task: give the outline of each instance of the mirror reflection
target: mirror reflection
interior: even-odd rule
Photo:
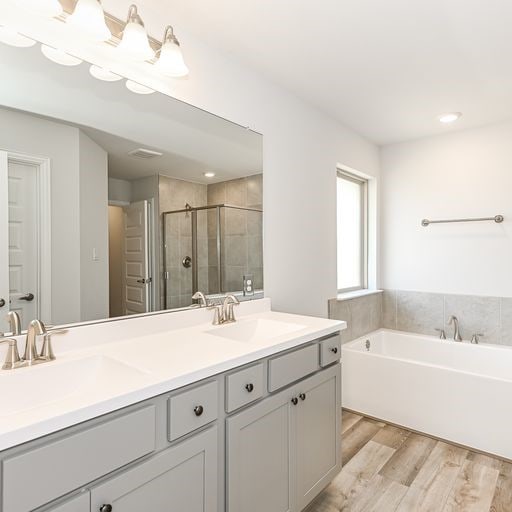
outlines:
[[[4,319],[7,311],[18,311],[24,325],[35,317],[52,324],[68,324],[190,306],[197,290],[209,295],[237,293],[248,298],[261,296],[263,285],[262,208],[262,137],[258,134],[164,95],[139,96],[129,92],[122,84],[107,84],[94,80],[85,69],[64,69],[44,59],[36,48],[22,50],[2,46],[0,56],[9,73],[4,75],[0,88],[0,331],[9,330]]]

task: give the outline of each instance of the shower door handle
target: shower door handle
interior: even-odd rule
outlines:
[[[150,284],[152,282],[152,278],[150,276],[149,278],[145,279],[147,278],[138,279],[137,282],[137,283],[144,284]]]

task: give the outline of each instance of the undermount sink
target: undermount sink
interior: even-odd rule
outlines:
[[[121,385],[143,383],[148,380],[148,376],[137,369],[111,358],[103,356],[92,356],[81,359],[64,362],[45,363],[29,368],[4,371],[0,374],[0,417],[5,417],[68,399],[84,398],[95,395],[98,391],[115,393]]]
[[[227,326],[222,326],[206,331],[209,334],[219,337],[231,339],[236,341],[245,342],[262,341],[275,338],[304,329],[305,325],[275,320],[266,319],[258,318],[260,319],[248,320],[246,321],[242,320]]]

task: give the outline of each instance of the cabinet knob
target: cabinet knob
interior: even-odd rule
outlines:
[[[105,504],[101,506],[99,510],[101,511],[99,512],[112,512],[113,508],[112,505],[108,504]]]
[[[338,352],[338,348],[336,347],[334,347],[330,349],[332,353],[333,352],[335,354],[339,353]]]
[[[299,398],[295,397],[291,399],[291,401],[293,405],[297,405],[298,403],[298,399]]]
[[[250,383],[246,385],[245,388],[247,391],[247,392],[251,393],[254,389],[254,385],[251,383]]]
[[[199,417],[200,416],[203,414],[204,410],[203,406],[199,405],[194,408],[194,411],[195,415]]]
[[[299,396],[299,397],[303,402],[306,398],[306,394],[305,393],[301,393]]]

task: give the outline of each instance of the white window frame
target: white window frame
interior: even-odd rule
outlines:
[[[339,168],[337,171],[337,175],[336,179],[342,179],[353,182],[361,186],[361,224],[360,228],[361,232],[361,274],[360,279],[361,285],[359,286],[337,289],[339,294],[368,289],[368,278],[369,260],[368,256],[369,238],[369,201],[368,196],[369,180]],[[340,240],[337,239],[337,251],[339,251]],[[337,276],[339,275],[340,269],[337,267]],[[337,202],[340,200],[337,196]]]

